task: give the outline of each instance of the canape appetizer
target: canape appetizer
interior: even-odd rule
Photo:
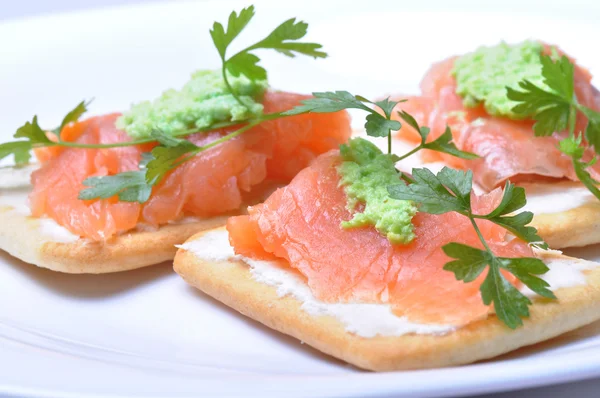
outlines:
[[[473,171],[475,184],[488,192],[509,180],[526,188],[530,202],[528,207],[535,215],[533,222],[542,237],[554,248],[585,245],[600,242],[600,224],[596,221],[600,213],[600,192],[597,187],[600,169],[596,162],[600,132],[600,95],[592,84],[590,73],[553,46],[534,41],[526,41],[518,44],[501,44],[491,47],[482,47],[471,53],[447,59],[432,66],[421,82],[421,95],[410,97],[398,107],[412,114],[418,122],[432,127],[429,139],[434,139],[444,133],[446,126],[450,128],[454,142],[459,149],[477,154],[479,158],[469,160],[452,158],[444,154],[425,151],[422,157],[425,162],[442,161],[452,166]],[[398,134],[401,139],[419,142],[422,137],[410,126],[405,124]]]
[[[272,49],[290,56],[300,54],[318,58],[326,56],[319,44],[298,41],[307,33],[307,23],[290,19],[282,24],[263,40],[231,56],[227,54],[228,46],[255,14],[251,6],[240,13],[238,30],[224,30],[221,24],[215,22],[211,35],[222,61],[222,69],[217,71],[199,71],[179,90],[169,90],[155,100],[136,104],[128,111],[79,120],[88,105],[83,102],[66,115],[60,126],[53,130],[42,129],[35,117],[17,130],[16,141],[0,145],[0,158],[13,155],[17,167],[29,164],[32,148],[40,167],[31,176],[31,188],[26,190],[4,189],[0,190],[0,248],[26,262],[57,271],[72,273],[102,273],[128,270],[173,259],[178,245],[198,231],[223,225],[229,215],[243,213],[248,204],[258,202],[277,184],[287,183],[317,156],[347,141],[351,133],[348,113],[282,115],[310,96],[274,91],[268,87],[266,71],[257,63],[260,59],[253,53],[260,49]],[[23,171],[18,169],[3,170],[3,182]]]

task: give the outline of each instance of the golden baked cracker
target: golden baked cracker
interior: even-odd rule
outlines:
[[[379,336],[367,338],[348,332],[344,324],[334,317],[310,315],[301,308],[302,302],[291,296],[280,296],[275,287],[255,280],[251,274],[249,265],[239,259],[221,260],[202,258],[184,249],[180,249],[175,258],[174,269],[185,281],[243,314],[281,332],[294,337],[323,352],[361,368],[377,371],[385,371],[442,367],[465,364],[497,356],[525,346],[546,340],[600,319],[600,267],[585,272],[588,284],[556,289],[557,301],[540,298],[533,299],[530,318],[523,320],[525,325],[512,331],[492,315],[485,320],[478,321],[443,335],[410,334],[398,336]],[[204,235],[200,232],[188,241],[192,241]],[[546,255],[569,258],[555,253]]]
[[[570,247],[580,247],[600,243],[600,200],[596,199],[569,210],[553,213],[539,213],[534,215],[531,225],[537,228],[539,234],[548,244],[551,248],[558,249]]]
[[[49,219],[41,219],[29,216],[24,212],[18,211],[13,207],[0,204],[0,249],[25,262],[60,272],[71,273],[90,273],[95,274],[124,271],[151,265],[173,259],[177,249],[175,245],[180,244],[196,232],[226,224],[227,216],[209,218],[190,223],[165,225],[154,231],[134,231],[122,234],[106,242],[95,242],[84,239],[72,239],[66,234],[55,234],[48,230],[49,226],[43,223],[55,223]]]

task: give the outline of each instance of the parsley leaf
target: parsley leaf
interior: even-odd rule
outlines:
[[[83,185],[90,187],[79,191],[78,199],[85,200],[106,199],[117,195],[120,201],[144,203],[148,200],[152,192],[153,183],[146,182],[146,170],[148,163],[154,159],[151,153],[142,153],[139,165],[140,170],[124,172],[108,176],[101,176],[89,177],[83,181]]]
[[[443,246],[444,253],[455,260],[444,265],[445,270],[453,272],[456,278],[467,283],[472,282],[488,268],[488,272],[480,288],[483,301],[486,305],[493,304],[497,317],[512,329],[522,325],[522,318],[530,316],[528,306],[532,302],[510,283],[503,275],[501,270],[509,271],[525,285],[541,296],[549,298],[556,298],[549,289],[549,284],[537,276],[545,273],[549,270],[542,260],[534,258],[511,258],[497,257],[487,250],[483,250],[453,242]]]
[[[281,24],[277,27],[264,39],[249,47],[247,51],[258,49],[273,49],[289,57],[294,57],[295,53],[310,56],[314,58],[323,58],[328,57],[326,53],[320,50],[323,45],[316,43],[312,43],[294,42],[301,39],[307,34],[308,24],[302,21],[296,22],[296,18],[291,18]]]
[[[293,18],[287,20],[278,26],[268,35],[263,39],[252,45],[227,58],[227,51],[232,42],[243,30],[254,16],[254,5],[244,9],[238,14],[234,11],[230,14],[226,30],[221,23],[215,22],[210,32],[214,44],[222,61],[222,74],[224,82],[230,92],[241,105],[247,106],[234,90],[229,82],[227,73],[236,77],[243,75],[252,80],[267,80],[267,71],[259,65],[260,59],[253,51],[263,49],[271,49],[290,57],[300,54],[317,58],[324,58],[328,55],[321,50],[322,44],[307,42],[297,42],[307,34],[308,24],[302,21],[297,21]]]
[[[27,140],[9,142],[0,144],[0,160],[12,154],[14,157],[15,165],[20,166],[28,163],[31,159],[31,151],[34,144],[52,145],[54,144],[47,136],[45,131],[38,124],[37,116],[34,116],[31,122],[26,122],[23,126],[19,127],[14,135],[14,138],[24,138]]]
[[[575,95],[574,84],[574,66],[565,55],[554,61],[549,55],[541,55],[542,69],[542,75],[545,83],[551,91],[538,87],[528,81],[519,82],[520,91],[507,87],[507,98],[519,103],[512,110],[518,115],[524,118],[531,117],[535,120],[534,131],[536,136],[546,136],[569,129],[571,134],[575,133],[575,119],[578,111],[582,112],[587,118],[588,122],[585,132],[585,136],[589,144],[600,151],[600,112],[594,110],[579,104]]]
[[[586,140],[588,141],[589,145],[594,147],[596,153],[600,153],[600,112],[590,109],[586,107],[580,106],[580,109],[584,115],[588,118],[588,123],[585,132],[584,132]]]
[[[443,246],[444,253],[455,260],[445,264],[444,270],[450,271],[454,273],[457,280],[461,280],[467,283],[473,282],[485,269],[489,262],[489,258],[488,253],[479,249],[455,242],[451,242]]]
[[[17,129],[14,138],[22,138],[26,140],[9,142],[0,144],[0,160],[10,155],[14,156],[16,166],[27,164],[31,159],[31,151],[34,146],[53,146],[58,144],[49,138],[46,131],[40,127],[36,114],[31,121],[28,121]],[[54,134],[58,135],[64,126],[72,122],[77,121],[82,114],[87,111],[86,107],[89,103],[82,101],[64,117],[61,125],[52,131]]]
[[[406,100],[395,101],[391,101],[389,97],[379,101],[373,102],[373,104],[379,107],[384,113],[387,118],[390,119],[392,115],[392,113],[394,109],[399,103],[406,102]],[[361,101],[366,102],[371,102],[365,98],[361,96],[357,96]]]
[[[542,75],[544,78],[544,83],[565,100],[572,101],[574,97],[574,65],[570,62],[569,58],[564,55],[555,61],[548,55],[541,55],[542,69]]]
[[[594,179],[586,169],[596,163],[598,158],[595,157],[587,163],[582,161],[585,149],[582,145],[582,136],[580,135],[576,137],[571,135],[559,142],[559,149],[565,154],[571,157],[572,163],[577,177],[596,198],[600,199],[600,191],[598,187],[599,182]]]
[[[359,109],[370,113],[366,118],[365,129],[367,135],[375,137],[386,137],[390,135],[391,131],[400,129],[401,125],[399,121],[391,120],[391,110],[400,102],[390,101],[387,99],[379,102],[384,108],[385,116],[379,113],[364,103],[374,103],[361,96],[356,96],[346,91],[337,91],[333,92],[315,92],[311,98],[301,101],[302,105],[297,106],[283,113],[285,115],[295,115],[309,112],[318,113],[326,113],[335,112],[347,109]]]
[[[227,69],[231,75],[238,77],[241,73],[251,80],[262,80],[267,79],[267,73],[265,69],[258,65],[260,58],[254,54],[248,53],[240,53],[227,60]]]
[[[52,131],[58,135],[62,130],[65,126],[71,123],[77,122],[83,114],[87,112],[87,107],[92,101],[84,102],[86,101],[81,101],[74,109],[67,113],[67,115],[63,119],[59,127],[58,127]]]
[[[459,150],[452,141],[453,137],[450,129],[447,125],[443,134],[433,141],[427,142],[430,131],[429,127],[420,126],[413,116],[404,111],[397,112],[398,114],[403,120],[417,131],[421,137],[421,141],[420,145],[408,154],[400,158],[400,160],[421,149],[428,149],[449,154],[456,157],[469,160],[478,158],[479,156],[475,154]]]
[[[34,116],[31,122],[27,122],[22,126],[18,128],[13,138],[27,138],[31,144],[36,144],[40,143],[42,144],[53,143],[47,136],[45,131],[40,127],[38,123],[37,116]]]
[[[191,153],[197,153],[200,148],[191,142],[186,140],[171,138],[167,141],[163,140],[161,143],[165,146],[158,146],[153,149],[152,152],[153,159],[148,162],[147,166],[146,181],[150,184],[155,184],[161,181],[169,171],[178,166],[178,161],[182,160],[182,156]]]
[[[514,186],[514,184],[507,182],[504,188],[501,203],[491,212],[486,215],[475,217],[487,219],[506,229],[519,238],[541,249],[547,249],[548,246],[538,234],[536,229],[528,225],[533,220],[533,213],[528,211],[522,212],[516,215],[508,215],[520,209],[526,205],[526,197],[524,188]]]
[[[152,186],[146,182],[145,170],[124,172],[114,175],[89,177],[83,181],[83,185],[90,187],[79,192],[78,198],[82,200],[107,199],[117,195],[120,201],[145,203],[148,200],[152,191]]]
[[[243,30],[254,16],[255,15],[254,6],[252,5],[241,10],[239,15],[234,11],[230,14],[226,31],[221,23],[217,22],[214,22],[213,27],[210,31],[210,34],[215,45],[222,59],[224,59],[227,48],[231,43]]]
[[[521,318],[529,316],[528,306],[532,303],[522,294],[502,275],[501,270],[510,273],[535,292],[545,297],[554,298],[553,294],[548,288],[548,284],[537,276],[547,272],[548,268],[541,260],[534,258],[508,258],[498,257],[492,252],[477,225],[476,219],[486,219],[506,229],[516,236],[539,247],[546,247],[534,228],[527,225],[534,215],[528,211],[512,215],[526,204],[525,191],[507,182],[502,199],[495,209],[485,215],[474,215],[471,207],[472,171],[465,172],[444,167],[436,176],[429,169],[412,169],[413,181],[407,184],[400,184],[389,186],[388,191],[392,199],[411,200],[419,204],[419,211],[434,214],[441,214],[449,212],[456,212],[468,218],[476,231],[485,250],[454,242],[446,244],[442,248],[445,253],[454,260],[445,265],[444,269],[453,272],[456,278],[467,283],[472,282],[488,268],[487,274],[480,288],[483,300],[486,305],[493,304],[498,318],[513,329],[522,324]]]
[[[14,159],[17,166],[22,165],[29,163],[31,156],[30,152],[32,148],[30,141],[14,141],[0,144],[0,160],[10,155],[14,155]]]
[[[83,181],[84,185],[90,187],[80,191],[78,198],[83,200],[104,199],[117,195],[120,201],[144,203],[150,198],[153,186],[159,183],[169,171],[178,166],[182,156],[189,153],[195,153],[202,148],[188,141],[168,136],[158,132],[152,132],[153,137],[162,144],[153,149],[151,153],[144,153],[140,162],[140,170],[124,172],[108,176],[90,177]]]
[[[392,131],[398,130],[402,126],[399,122],[394,120],[390,120],[377,113],[372,113],[366,116],[366,122],[364,126],[366,131],[368,135],[375,137],[386,137],[390,135]]]
[[[422,148],[433,150],[439,152],[446,153],[454,156],[460,158],[469,160],[479,158],[479,156],[473,153],[462,151],[457,148],[452,141],[453,137],[450,129],[447,125],[445,132],[435,140],[431,142],[427,143],[422,143]],[[424,130],[424,127],[420,128]]]
[[[285,115],[296,115],[309,112],[316,113],[328,113],[335,112],[347,109],[361,109],[370,113],[375,112],[363,103],[367,101],[364,97],[354,95],[347,91],[336,91],[332,92],[316,92],[312,93],[313,97],[301,101],[301,105],[295,107],[282,113]]]
[[[512,213],[515,211],[520,209],[526,205],[526,199],[525,190],[521,187],[516,187],[513,183],[507,182],[504,188],[503,192],[503,196],[501,201],[499,205],[491,212],[486,215],[486,217],[495,217],[504,215]]]
[[[464,172],[445,167],[436,176],[429,169],[423,168],[416,168],[412,170],[412,177],[414,182],[410,184],[400,184],[389,186],[388,191],[391,197],[395,199],[406,200],[410,200],[419,204],[419,211],[434,214],[441,214],[454,211],[462,214],[468,212],[470,207],[470,194],[472,183],[472,171]],[[451,187],[444,186],[444,182],[451,182]]]
[[[569,129],[569,136],[559,142],[559,150],[570,157],[577,178],[600,200],[600,192],[597,181],[591,177],[590,173],[586,169],[596,162],[596,157],[588,162],[582,161],[585,149],[582,145],[582,136],[584,134],[587,141],[597,154],[600,154],[600,113],[578,103],[574,88],[574,66],[565,55],[554,62],[550,56],[542,55],[542,73],[545,83],[552,91],[547,91],[534,85],[527,81],[519,82],[520,87],[525,91],[518,91],[507,88],[508,99],[519,102],[512,110],[522,117],[532,117],[537,121],[533,128],[536,136],[548,135]],[[577,111],[584,114],[589,119],[583,134],[575,134]]]
[[[526,80],[519,83],[520,91],[507,87],[507,98],[518,103],[512,110],[519,116],[523,118],[531,117],[535,120],[534,131],[536,136],[547,136],[557,132],[564,131],[567,127],[576,102],[574,98],[574,67],[565,55],[555,62],[547,55],[541,55],[543,81],[552,91],[541,88]]]
[[[548,246],[538,234],[536,228],[528,225],[533,219],[533,212],[525,211],[513,216],[495,217],[488,218],[488,220],[508,230],[514,235],[540,249],[548,249]]]
[[[528,257],[518,258],[501,258],[500,259],[502,263],[501,267],[516,276],[526,286],[539,295],[547,298],[556,299],[556,297],[553,292],[549,289],[550,286],[548,282],[536,276],[537,275],[542,275],[549,271],[548,267],[542,260]]]

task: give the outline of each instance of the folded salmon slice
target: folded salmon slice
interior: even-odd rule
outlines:
[[[319,158],[295,177],[289,185],[274,192],[264,203],[249,208],[249,214],[230,218],[227,225],[231,243],[237,253],[247,257],[262,259],[282,258],[303,275],[315,296],[327,302],[348,302],[391,303],[394,312],[416,322],[461,325],[487,316],[489,308],[482,303],[479,289],[483,276],[475,282],[466,284],[456,280],[453,273],[443,270],[443,266],[451,259],[443,253],[441,246],[451,242],[458,242],[481,248],[481,244],[468,218],[455,213],[436,215],[418,213],[414,219],[416,239],[408,245],[392,244],[374,228],[342,229],[339,223],[352,217],[346,206],[346,196],[339,184],[339,176],[335,167],[342,161],[338,151],[330,151]],[[506,257],[532,256],[532,251],[526,243],[518,239],[510,239],[504,229],[484,220],[479,220],[478,225],[494,253]],[[498,189],[486,195],[472,197],[474,211],[482,214],[494,209],[501,199],[502,192]],[[511,275],[505,275],[511,282],[515,282]]]
[[[414,115],[419,124],[431,127],[430,141],[442,135],[447,124],[451,128],[455,143],[459,149],[479,154],[481,159],[471,160],[462,160],[446,154],[426,150],[422,153],[424,161],[442,161],[453,167],[473,169],[475,182],[488,191],[500,185],[507,179],[514,181],[554,178],[565,178],[577,180],[569,157],[561,153],[557,147],[559,141],[566,136],[566,132],[557,132],[549,137],[534,137],[532,120],[518,121],[488,115],[482,107],[470,108],[464,107],[462,99],[456,92],[456,82],[452,74],[456,57],[452,57],[432,66],[421,82],[421,95],[408,97],[408,101],[398,106]],[[575,90],[579,102],[592,109],[600,110],[600,96],[591,83],[591,76],[588,71],[576,65],[575,70]],[[409,141],[418,142],[420,138],[411,126],[403,126],[397,136]],[[587,121],[583,115],[578,115],[577,124],[577,131],[582,131]],[[600,177],[600,164],[592,168],[592,173],[596,178]],[[590,160],[593,154],[590,149],[585,160]]]
[[[264,122],[241,135],[202,153],[167,175],[153,191],[150,199],[144,204],[119,202],[115,197],[105,200],[83,201],[76,198],[83,187],[82,181],[91,176],[104,176],[137,169],[142,153],[150,151],[153,145],[145,145],[106,149],[75,149],[53,148],[35,152],[43,166],[32,175],[33,190],[29,197],[33,216],[48,216],[74,233],[93,240],[103,240],[133,228],[141,222],[157,226],[187,215],[208,217],[239,209],[246,194],[266,180],[287,182],[319,155],[347,141],[351,133],[349,117],[345,111],[331,114],[307,114]],[[61,139],[89,144],[122,142],[131,139],[114,126],[118,113],[91,118],[65,127],[61,133]],[[293,108],[308,96],[281,92],[267,92],[263,100],[265,113],[277,112]],[[230,128],[192,135],[186,138],[198,145],[205,145],[234,130]]]

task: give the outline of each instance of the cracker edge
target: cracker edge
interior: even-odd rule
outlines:
[[[301,309],[301,302],[291,296],[279,297],[275,287],[253,280],[249,266],[241,260],[224,261],[220,262],[202,260],[188,251],[180,249],[175,257],[174,269],[186,282],[241,313],[271,328],[296,338],[325,353],[361,368],[376,371],[386,371],[433,368],[461,365],[497,356],[519,348],[546,340],[600,319],[600,268],[586,272],[588,284],[580,286],[558,289],[555,293],[560,301],[552,301],[541,298],[535,300],[530,309],[531,315],[520,328],[511,331],[494,316],[478,321],[445,335],[410,335],[366,338],[347,332],[344,325],[332,316],[314,316]],[[204,233],[198,233],[190,239],[195,240]]]
[[[71,243],[64,243],[48,241],[48,236],[40,232],[38,219],[17,212],[8,206],[0,207],[0,249],[25,262],[44,268],[63,273],[80,274],[84,273],[95,274],[125,271],[156,264],[173,259],[177,250],[175,244],[180,244],[195,233],[224,225],[231,214],[203,219],[198,222],[166,225],[159,228],[155,231],[135,231],[118,236],[106,242],[94,242],[82,239]]]
[[[554,213],[545,213],[535,215],[530,225],[535,227],[538,231],[539,235],[548,243],[551,248],[560,249],[570,247],[580,247],[600,243],[600,201],[587,203],[582,206],[562,212]]]

